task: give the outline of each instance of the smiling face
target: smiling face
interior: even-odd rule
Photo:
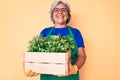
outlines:
[[[55,24],[66,24],[66,23],[68,16],[68,12],[65,5],[63,4],[59,4],[54,8],[53,13],[53,18],[55,22]]]

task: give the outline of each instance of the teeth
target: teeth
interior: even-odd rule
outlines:
[[[58,16],[58,18],[63,18],[63,16]]]

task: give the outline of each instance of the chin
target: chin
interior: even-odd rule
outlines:
[[[67,22],[65,21],[61,20],[56,23],[61,23],[62,24]]]
[[[66,24],[66,22],[58,22],[58,24]]]

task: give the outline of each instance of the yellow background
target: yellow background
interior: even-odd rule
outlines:
[[[85,65],[80,69],[81,75],[81,80],[120,80],[120,27],[120,0],[64,0],[66,1],[71,5],[71,9],[72,19],[70,23],[70,25],[75,27],[79,29],[81,32],[83,36],[85,44],[85,48],[87,56],[87,59]],[[53,25],[51,21],[50,22],[49,11],[50,7],[54,0],[0,0],[0,80],[39,80],[39,76],[30,78],[25,76],[23,70],[23,54],[27,49],[28,40],[29,40],[34,36],[38,34],[44,28]]]

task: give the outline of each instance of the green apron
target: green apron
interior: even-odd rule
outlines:
[[[79,74],[77,74],[79,73],[68,76],[60,77],[48,74],[41,74],[40,76],[40,80],[79,80]],[[69,26],[67,26],[67,28],[70,34],[68,36],[73,39],[74,44],[75,46],[73,50],[72,48],[71,57],[72,55],[71,59],[72,57],[71,63],[74,64],[76,62],[77,58],[78,49],[77,44],[75,40],[74,36]],[[52,27],[48,35],[47,36],[48,39],[50,39],[51,34],[54,28],[55,27]]]

